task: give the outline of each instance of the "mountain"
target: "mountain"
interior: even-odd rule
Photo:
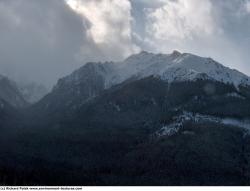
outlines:
[[[4,100],[14,107],[21,108],[19,107],[23,107],[27,105],[27,103],[20,92],[15,82],[11,81],[11,80],[4,76],[0,76],[0,97],[3,101]]]
[[[1,99],[0,100],[0,128],[2,128],[5,124],[6,119],[9,119],[8,115],[11,113],[12,113],[12,109],[10,105],[5,101]]]
[[[207,79],[234,85],[235,87],[242,86],[250,86],[250,77],[236,70],[231,69],[222,65],[210,58],[205,58],[187,53],[182,53],[175,51],[170,54],[155,54],[142,51],[140,54],[133,55],[121,62],[89,63],[73,73],[69,76],[59,81],[56,87],[64,85],[64,83],[72,87],[81,81],[85,81],[84,77],[89,70],[89,75],[95,75],[102,78],[104,89],[107,89],[113,86],[133,77],[140,79],[151,76],[158,77],[165,81],[171,82],[178,81],[190,81],[198,79]]]
[[[249,172],[250,168],[250,90],[249,77],[237,71],[226,67],[209,58],[204,58],[190,54],[175,51],[170,54],[153,54],[145,52],[133,55],[121,62],[88,63],[68,76],[60,79],[51,92],[39,101],[27,108],[23,109],[15,123],[4,123],[5,131],[0,129],[0,144],[5,146],[0,148],[1,157],[0,166],[0,182],[21,185],[59,185],[63,184],[72,185],[249,185],[250,176]]]
[[[0,75],[0,128],[2,132],[5,129],[11,128],[16,126],[16,122],[20,120],[20,112],[23,108],[28,106],[28,104],[20,92],[15,82],[4,76]]]
[[[152,75],[160,78],[169,82],[177,81],[181,81],[201,79],[209,79],[225,83],[233,84],[237,87],[241,85],[250,85],[250,78],[242,73],[231,69],[222,65],[210,58],[205,58],[194,55],[187,53],[182,53],[175,51],[171,54],[154,54],[143,51],[137,55],[133,55],[126,59],[123,63],[117,64],[117,66],[120,70],[118,76],[122,76],[124,80],[134,75],[140,78],[143,78]]]
[[[99,95],[101,92],[126,81],[137,80],[152,76],[153,76],[169,83],[175,82],[203,80],[210,80],[232,85],[237,89],[241,87],[250,87],[250,78],[239,71],[228,68],[210,58],[205,58],[190,54],[176,51],[170,54],[155,54],[142,51],[140,54],[133,55],[121,62],[88,63],[68,76],[65,77],[59,80],[57,84],[53,89],[51,93],[38,103],[39,106],[43,111],[52,109],[56,112],[56,108],[61,109],[64,107],[68,109],[73,109]],[[214,91],[208,86],[204,88],[208,91]]]
[[[72,109],[68,107],[48,113],[37,118],[32,115],[27,118],[27,124],[22,130],[14,131],[13,136],[7,139],[9,143],[4,149],[15,152],[6,156],[8,163],[4,163],[5,168],[9,163],[11,169],[16,169],[15,177],[21,177],[17,180],[46,185],[55,185],[63,182],[69,185],[199,185],[248,185],[249,174],[247,173],[250,168],[248,164],[250,150],[249,143],[250,139],[249,132],[249,108],[250,104],[249,89],[237,90],[234,86],[210,80],[201,80],[169,83],[158,78],[152,76],[144,79],[127,81],[103,91],[99,95]],[[41,115],[35,106],[30,112]],[[203,89],[208,86],[217,91],[207,91]],[[19,164],[19,168],[13,167],[12,163]],[[18,156],[22,153],[22,158]]]
[[[47,95],[41,100],[37,103],[33,105],[31,109],[31,113],[38,113],[40,117],[47,116],[52,119],[56,118],[57,115],[61,115],[62,111],[64,113],[69,112],[75,108],[73,106],[82,105],[89,100],[100,94],[105,88],[105,80],[110,72],[112,67],[108,67],[108,63],[104,65],[100,63],[88,63],[82,67],[74,72],[70,75],[58,80],[58,82],[54,88],[53,88],[52,92]],[[33,109],[38,112],[32,112]]]

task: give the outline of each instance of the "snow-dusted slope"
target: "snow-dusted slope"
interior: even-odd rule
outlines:
[[[155,133],[157,137],[158,136],[171,136],[177,133],[184,127],[185,123],[189,122],[198,123],[196,124],[203,123],[213,123],[220,124],[237,127],[245,129],[248,132],[246,133],[250,133],[250,121],[248,120],[239,119],[233,118],[223,118],[216,116],[207,115],[203,115],[198,113],[194,113],[186,111],[182,111],[184,112],[180,115],[176,116],[173,118],[173,122],[170,124],[164,124],[162,128]]]
[[[177,51],[173,51],[173,53],[169,54],[155,54],[142,51],[141,53],[133,55],[121,62],[90,63],[77,70],[70,75],[63,79],[64,83],[74,85],[86,79],[86,73],[88,73],[87,78],[91,74],[97,75],[103,78],[105,90],[114,85],[118,84],[132,77],[135,77],[139,79],[153,75],[169,82],[177,81],[181,81],[201,79],[207,79],[214,80],[235,85],[237,87],[240,85],[250,85],[250,77],[236,70],[226,67],[210,58],[206,58],[187,53],[181,53]],[[58,87],[58,83],[56,87]]]
[[[180,81],[190,81],[200,79],[207,79],[214,80],[226,83],[233,84],[237,87],[240,85],[250,85],[250,78],[242,73],[224,66],[215,61],[210,58],[205,58],[186,53],[182,53],[175,51],[170,54],[155,54],[142,51],[141,53],[133,55],[121,62],[88,63],[68,76],[65,77],[59,80],[57,84],[53,89],[53,93],[60,95],[64,98],[69,97],[74,99],[78,97],[82,99],[87,100],[96,96],[102,91],[131,78],[137,79],[141,79],[146,77],[153,76],[169,82]]]
[[[210,58],[205,58],[190,54],[186,53],[183,54],[175,50],[172,54],[157,54],[149,53],[144,51],[138,54],[133,55],[128,58],[123,62],[114,64],[116,71],[114,79],[118,79],[117,83],[133,76],[137,76],[139,78],[150,76],[155,76],[159,77],[164,80],[171,82],[176,81],[180,81],[202,79],[212,79],[218,81],[235,85],[236,87],[240,85],[250,85],[250,78],[242,73],[236,70],[231,69],[222,65]],[[112,84],[116,84],[113,81]]]

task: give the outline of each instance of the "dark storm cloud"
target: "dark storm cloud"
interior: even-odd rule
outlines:
[[[74,12],[61,0],[0,0],[0,69],[1,73],[8,75],[18,80],[32,80],[43,83],[47,85],[51,85],[51,83],[55,83],[56,79],[61,76],[66,74],[74,68],[77,67],[76,57],[83,45],[87,46],[92,50],[88,52],[97,52],[96,48],[91,41],[85,35],[85,29],[82,23],[83,22],[82,18]]]

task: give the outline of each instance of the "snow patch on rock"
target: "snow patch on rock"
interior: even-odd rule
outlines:
[[[226,94],[227,97],[233,97],[241,99],[247,99],[243,96],[242,96],[239,94],[235,92],[231,93]]]
[[[162,128],[155,133],[157,137],[166,136],[171,136],[176,134],[184,127],[185,123],[189,122],[198,123],[205,122],[209,122],[227,125],[233,126],[237,127],[242,128],[250,132],[250,120],[242,120],[231,118],[222,118],[214,116],[208,115],[204,115],[197,113],[195,113],[184,111],[182,114],[173,118],[173,123],[169,124],[163,124]]]

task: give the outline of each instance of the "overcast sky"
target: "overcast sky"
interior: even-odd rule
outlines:
[[[55,84],[58,78],[68,74],[88,61],[121,60],[134,53],[144,50],[159,53],[169,53],[175,49],[184,52],[189,52],[203,56],[214,58],[225,65],[239,70],[250,75],[250,0],[0,0],[0,73],[7,75],[18,81],[34,81],[50,87]]]

